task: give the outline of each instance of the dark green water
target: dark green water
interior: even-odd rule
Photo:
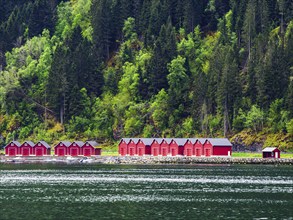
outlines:
[[[293,166],[270,166],[248,165],[218,166],[197,165],[191,166],[133,166],[79,165],[46,165],[0,164],[0,219],[293,219]]]

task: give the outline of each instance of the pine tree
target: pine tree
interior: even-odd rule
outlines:
[[[92,6],[91,9],[91,16],[92,20],[91,21],[93,29],[93,42],[95,46],[96,54],[96,56],[99,60],[99,62],[102,62],[110,58],[111,39],[111,35],[110,34],[112,33],[111,29],[114,28],[111,22],[111,15],[110,3],[112,2],[105,0],[93,0]]]
[[[166,76],[168,75],[167,64],[176,54],[176,46],[175,31],[172,25],[170,19],[167,25],[162,25],[160,33],[155,44],[154,53],[154,55],[150,65],[151,66],[150,73],[148,80],[149,84],[149,88],[150,96],[154,95],[155,94],[163,88],[167,89],[168,85]]]

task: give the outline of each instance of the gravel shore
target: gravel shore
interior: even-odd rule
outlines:
[[[282,158],[278,159],[272,158],[244,158],[222,157],[185,157],[181,156],[175,157],[170,157],[136,156],[122,156],[124,157],[116,156],[108,156],[86,157],[57,157],[53,156],[45,157],[12,157],[0,156],[0,163],[70,163],[101,164],[143,164],[147,165],[170,164],[276,164],[293,165],[293,159]]]

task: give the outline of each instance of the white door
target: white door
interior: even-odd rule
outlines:
[[[275,152],[275,158],[278,158],[278,152]]]

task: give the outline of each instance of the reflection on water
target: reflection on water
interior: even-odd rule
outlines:
[[[240,218],[244,219],[259,218],[269,219],[274,218],[278,219],[282,218],[293,219],[293,168],[289,166],[261,166],[255,165],[225,166],[121,166],[89,165],[85,166],[43,165],[0,165],[0,199],[1,207],[0,219],[26,218],[51,219],[137,219],[188,218],[195,219],[204,218],[215,219]]]

